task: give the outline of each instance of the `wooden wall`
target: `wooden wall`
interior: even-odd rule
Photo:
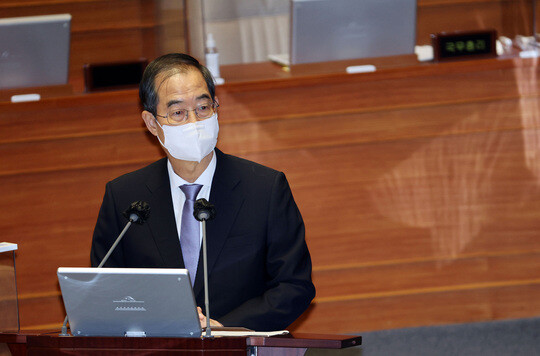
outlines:
[[[227,83],[219,88],[221,130],[219,148],[285,171],[306,222],[308,243],[312,254],[317,296],[309,312],[291,328],[296,331],[349,333],[388,328],[536,316],[540,315],[540,159],[539,72],[536,60],[505,59],[439,64],[381,65],[376,73],[345,75],[343,69],[307,66],[284,72],[269,63],[221,68]],[[1,240],[19,244],[17,255],[21,324],[24,329],[59,327],[64,316],[55,273],[58,266],[88,266],[91,234],[107,180],[141,167],[163,156],[154,139],[144,131],[135,89],[110,92],[54,96],[35,103],[14,104],[0,101],[0,194],[4,203],[0,222]],[[142,27],[149,21],[147,30],[121,25],[119,30],[136,34],[121,38],[138,44],[131,53],[135,56],[154,54],[154,25],[144,15],[153,9],[146,1],[121,1]],[[100,42],[100,35],[117,30],[114,20],[103,20],[109,29],[90,31],[79,38],[95,38],[91,52],[99,60],[108,58],[102,49],[120,41]],[[110,6],[104,1],[72,1],[71,7],[88,6],[87,11]],[[29,13],[35,10],[36,0],[0,4],[2,12],[27,4]],[[42,6],[67,6],[68,1],[49,1]],[[469,1],[478,5],[499,1]],[[149,31],[151,40],[141,43]],[[74,56],[84,52],[83,44]]]
[[[223,109],[232,110],[231,116],[222,115],[223,128],[220,144],[223,149],[284,170],[288,175],[306,221],[308,242],[312,252],[317,296],[310,313],[295,325],[299,330],[313,332],[348,332],[401,327],[536,316],[540,315],[540,238],[540,201],[538,177],[539,89],[537,61],[496,60],[444,64],[413,68],[384,70],[376,74],[323,76],[265,87],[259,84],[235,92],[233,88],[220,93]]]
[[[430,34],[448,31],[468,31],[488,29],[496,29],[499,35],[503,35],[513,39],[517,35],[531,36],[533,32],[532,27],[532,0],[418,0],[417,25],[417,44],[431,44]],[[537,15],[537,27],[540,22]]]
[[[234,83],[219,87],[221,133],[219,148],[285,171],[306,222],[308,243],[312,253],[317,296],[309,313],[293,327],[297,330],[313,332],[350,332],[387,328],[533,316],[540,314],[540,201],[538,71],[535,61],[509,59],[426,65],[358,75],[323,74],[254,82]],[[87,266],[91,234],[106,181],[161,157],[161,151],[142,126],[135,89],[110,93],[83,94],[24,104],[0,103],[0,193],[5,204],[0,225],[4,240],[20,244],[17,259],[22,327],[29,328],[59,326],[63,313],[55,275],[57,266]],[[233,78],[236,67],[223,74]]]

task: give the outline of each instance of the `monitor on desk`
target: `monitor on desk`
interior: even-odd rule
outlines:
[[[160,337],[201,337],[201,327],[189,276],[187,269],[129,268],[64,268],[60,267],[57,272],[65,307],[69,320],[72,336],[137,336]]]
[[[69,67],[70,35],[71,15],[67,14],[21,17],[0,19],[0,89],[14,89],[28,87],[50,86],[67,84]]]
[[[283,64],[295,64],[400,55],[413,54],[416,41],[416,16],[417,0],[291,0],[291,19],[289,53],[285,55],[271,55],[270,59]]]

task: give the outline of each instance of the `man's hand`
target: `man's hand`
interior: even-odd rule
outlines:
[[[203,310],[199,307],[197,307],[197,311],[198,311],[201,328],[203,328],[207,326],[206,324],[207,324],[206,318],[202,311]],[[213,327],[223,327],[223,325],[217,321],[212,319],[210,319],[210,326]]]

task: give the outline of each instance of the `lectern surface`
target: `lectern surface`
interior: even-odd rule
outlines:
[[[258,347],[259,351],[268,350],[265,354],[282,355],[282,350],[289,350],[289,354],[294,354],[295,349],[317,348],[334,349],[340,349],[361,344],[361,336],[316,334],[300,334],[272,337],[226,337],[202,338],[112,337],[60,337],[57,332],[46,334],[0,334],[0,343],[7,343],[11,350],[15,350],[18,346],[22,354],[31,354],[35,353],[60,355],[65,354],[106,355],[110,354],[143,355],[164,353],[169,354],[174,353],[199,355],[207,353],[218,355],[245,355],[249,347]]]

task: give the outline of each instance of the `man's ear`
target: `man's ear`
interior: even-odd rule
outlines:
[[[145,123],[147,128],[154,136],[158,136],[157,123],[155,118],[153,114],[145,110],[146,111],[143,111],[141,115],[143,120]]]

